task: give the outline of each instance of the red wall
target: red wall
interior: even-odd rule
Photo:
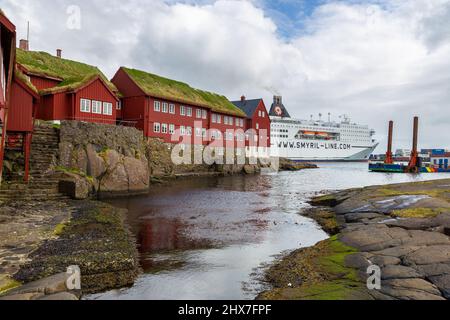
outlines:
[[[32,132],[33,128],[33,96],[23,88],[14,80],[12,86],[11,98],[11,102],[9,111],[7,129],[8,131],[23,132]]]
[[[52,88],[56,86],[60,83],[60,81],[48,79],[46,78],[34,76],[32,76],[34,75],[30,76],[30,80],[35,87],[39,90],[42,90]]]
[[[267,138],[267,147],[271,146],[270,138],[271,130],[271,122],[266,108],[262,100],[261,100],[251,119],[248,120],[248,128],[246,129],[253,129],[257,132],[259,137],[258,140],[258,144],[260,144],[263,139]],[[261,131],[264,129],[267,130],[267,137],[263,136]],[[265,113],[264,117],[260,117],[259,114],[260,111]],[[257,125],[258,123],[259,125],[259,130],[256,129]]]
[[[120,68],[111,81],[111,82],[115,84],[116,86],[125,97],[133,97],[145,95],[145,94],[130,78],[122,69],[121,70]]]
[[[102,81],[98,79],[88,86],[75,93],[59,93],[46,95],[41,98],[41,102],[37,112],[37,118],[48,121],[53,120],[74,120],[99,123],[116,124],[116,98],[105,86]],[[83,113],[80,109],[80,99],[86,99],[112,103],[112,115],[96,114],[92,114],[92,104],[90,113]]]
[[[117,123],[116,122],[117,114],[116,106],[117,100],[115,96],[106,88],[104,83],[98,79],[88,86],[77,92],[75,96],[75,120],[90,122],[113,124]],[[92,114],[92,104],[91,107],[91,113],[85,113],[81,112],[80,107],[80,99],[86,99],[99,101],[103,102],[107,102],[112,104],[112,115],[96,114]]]

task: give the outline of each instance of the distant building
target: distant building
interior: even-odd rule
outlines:
[[[446,153],[439,154],[435,154],[431,155],[430,159],[431,165],[440,167],[441,168],[447,169],[449,166],[450,157],[450,153],[448,152],[444,152]]]
[[[408,157],[412,156],[411,155],[412,150],[410,149],[397,149],[394,156],[397,157],[403,158]]]
[[[270,118],[265,105],[263,99],[255,99],[247,100],[245,96],[241,96],[241,100],[232,102],[235,106],[242,110],[247,116],[246,123],[246,129],[252,129],[256,135],[252,138],[247,135],[246,140],[253,139],[254,145],[257,152],[258,150],[258,146],[263,146],[261,152],[266,153],[271,144],[270,138],[271,134],[271,123]],[[250,147],[249,140],[245,146]],[[251,151],[248,149],[249,153]]]
[[[37,119],[46,120],[72,120],[111,124],[115,124],[119,107],[118,89],[110,82],[98,68],[82,63],[61,58],[61,50],[57,51],[57,57],[44,52],[35,52],[17,49],[17,63],[20,70],[27,76],[29,80],[37,89],[41,97],[39,106],[36,115]]]

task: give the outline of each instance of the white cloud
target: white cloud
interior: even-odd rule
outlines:
[[[66,8],[77,1],[55,0],[0,0],[1,6],[17,25],[20,37],[25,35],[26,20],[32,21],[31,48],[53,52],[58,47],[63,48],[65,56],[100,66],[110,77],[121,64],[139,68],[184,81],[194,86],[226,94],[231,100],[243,94],[249,97],[264,97],[269,108],[272,99],[270,91],[280,91],[292,116],[307,118],[311,114],[332,112],[335,117],[346,112],[359,122],[368,123],[384,136],[387,121],[392,118],[398,122],[397,142],[402,146],[409,146],[412,116],[418,113],[422,118],[422,147],[450,146],[445,134],[450,121],[450,58],[450,0],[397,0],[347,4],[341,1],[329,1],[318,7],[304,23],[300,35],[288,40],[278,34],[276,24],[259,5],[260,1],[202,1],[199,5],[193,1],[175,2],[132,0],[127,2],[116,0],[78,1],[82,10],[82,30],[76,31],[66,29]]]

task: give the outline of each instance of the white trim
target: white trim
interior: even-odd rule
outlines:
[[[90,113],[91,111],[91,100],[87,99],[80,98],[80,111],[84,113]]]

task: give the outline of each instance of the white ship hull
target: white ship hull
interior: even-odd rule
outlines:
[[[296,161],[368,161],[370,156],[379,144],[375,143],[363,146],[334,141],[320,140],[295,140],[297,139],[287,140],[272,140],[271,153],[272,156],[285,158]]]

